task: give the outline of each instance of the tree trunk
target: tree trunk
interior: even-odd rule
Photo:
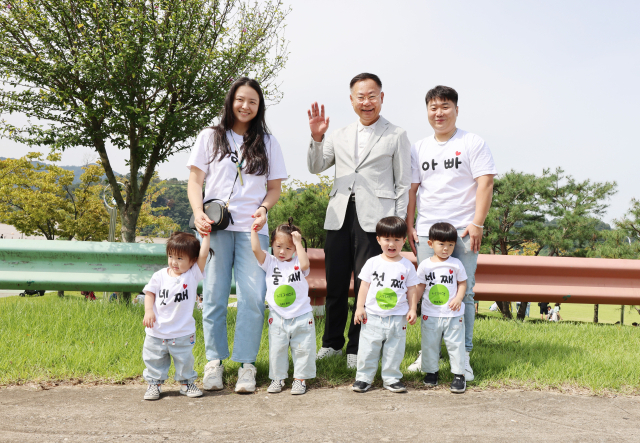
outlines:
[[[58,291],[58,296],[60,297],[64,297],[64,291]]]
[[[131,302],[131,292],[122,292],[122,297],[121,302],[123,302],[126,304],[130,304]]]
[[[510,308],[510,302],[502,302],[498,301],[497,304],[501,313],[502,313],[503,317],[510,319],[514,319],[513,318]]]
[[[130,207],[123,210],[120,210],[122,227],[122,241],[129,243],[135,243],[136,231],[136,227],[142,203],[141,202],[137,204],[132,203]]]
[[[594,323],[598,323],[598,316],[599,306],[600,305],[596,304],[594,306],[594,314],[593,321]]]
[[[521,302],[519,309],[517,313],[517,319],[523,321],[525,318],[528,302]]]

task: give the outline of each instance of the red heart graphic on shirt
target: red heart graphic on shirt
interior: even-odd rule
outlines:
[[[367,318],[364,318],[362,322],[364,323],[362,324],[366,324],[367,322]]]
[[[294,270],[298,271],[296,270],[299,270],[299,266],[295,266],[294,269]]]
[[[183,288],[186,289],[187,288],[187,284],[183,284]]]
[[[449,271],[450,274],[453,274],[453,270],[451,268]]]
[[[457,156],[461,155],[461,152],[457,151],[456,150],[456,154]]]
[[[404,276],[402,274],[401,276],[401,280],[404,280]]]
[[[428,318],[428,316],[427,315],[423,315],[423,317],[422,317],[425,322]]]
[[[273,320],[273,318],[269,318],[268,321],[269,324],[272,324]]]

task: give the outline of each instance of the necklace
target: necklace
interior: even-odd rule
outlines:
[[[447,143],[457,134],[458,129],[456,128],[455,132],[451,135],[451,137],[444,142],[439,142],[436,138],[436,142],[441,144],[443,145]],[[435,139],[435,134],[434,137]]]
[[[240,158],[240,149],[233,135],[233,132],[230,133],[231,137],[236,147],[236,154],[237,158],[236,163],[238,176],[240,180],[240,185],[243,186],[243,179],[241,169],[244,164],[244,158]]]

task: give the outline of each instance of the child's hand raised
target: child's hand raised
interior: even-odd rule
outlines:
[[[291,236],[294,244],[297,245],[301,244],[301,238],[302,238],[300,233],[296,231],[295,231],[291,233]]]

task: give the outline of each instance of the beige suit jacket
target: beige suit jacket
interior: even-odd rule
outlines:
[[[343,224],[350,195],[355,192],[358,221],[365,232],[375,232],[376,223],[383,217],[395,215],[405,219],[408,201],[408,193],[411,183],[411,146],[405,130],[392,124],[381,116],[357,164],[354,159],[357,136],[357,122],[335,131],[320,142],[310,141],[307,160],[310,173],[318,174],[335,165],[335,178],[326,215],[324,229],[329,230],[339,230]]]

